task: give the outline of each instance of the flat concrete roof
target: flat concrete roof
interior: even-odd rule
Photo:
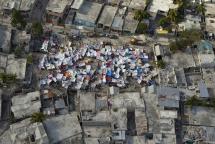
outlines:
[[[146,141],[146,140],[145,136],[128,136],[126,143],[127,144],[148,144]]]
[[[45,143],[49,143],[48,138],[42,123],[31,123],[31,122],[30,118],[26,119],[25,119],[19,122],[13,123],[15,124],[10,125],[10,136],[12,143],[25,143],[28,138],[33,134],[35,137],[35,143],[41,143],[41,144]],[[30,139],[29,142],[30,144]]]
[[[38,91],[34,91],[36,92],[33,92],[25,94],[21,94],[13,97],[12,100],[12,105],[11,109],[14,114],[15,117],[18,118],[22,118],[24,116],[29,116],[33,114],[35,112],[39,112],[41,107],[40,96],[40,92]]]
[[[86,138],[84,139],[85,143],[86,144],[99,144],[99,138]]]
[[[111,113],[112,119],[112,125],[113,125],[115,124],[119,130],[127,130],[127,109],[125,108],[120,108],[118,109],[112,109]]]
[[[123,31],[128,31],[132,33],[135,33],[139,22],[135,20],[134,19],[134,13],[130,12],[129,12],[125,18],[124,23]]]
[[[135,117],[136,129],[137,135],[142,135],[147,132],[148,132],[148,130],[147,123],[148,125],[147,121],[146,114],[144,110],[135,109]]]
[[[85,1],[82,5],[78,11],[76,15],[76,19],[79,19],[93,23],[97,23],[96,22],[98,18],[102,8],[102,4],[91,2]]]
[[[21,0],[21,4],[20,5],[19,10],[26,11],[27,11],[31,10],[36,0]]]
[[[116,7],[106,5],[103,10],[100,17],[98,22],[99,24],[103,24],[105,26],[110,27],[111,26],[115,16],[118,8]]]
[[[73,4],[72,4],[71,8],[74,9],[78,10],[81,6],[83,4],[84,0],[74,0]]]
[[[131,0],[129,7],[134,9],[143,10],[145,9],[146,5],[146,0]]]
[[[189,117],[189,122],[187,123],[195,125],[210,126],[214,126],[215,128],[215,110],[213,108],[203,107],[193,106],[192,108],[188,107],[185,108],[185,115]]]
[[[204,5],[206,10],[205,14],[208,15],[215,15],[215,9],[214,11],[215,7],[215,4],[213,3],[205,3]]]
[[[116,16],[113,21],[112,25],[112,29],[122,31],[124,21],[122,17],[118,16]]]
[[[79,121],[78,120],[78,114],[75,112],[73,112],[73,113],[65,115],[58,116],[47,119],[44,122],[44,126],[48,136],[50,143],[58,143],[64,140],[69,138],[74,137],[81,135],[82,132]]]
[[[36,0],[6,0],[8,1],[3,0],[2,7],[4,9],[8,9],[12,10],[14,8],[18,10],[24,11],[28,11],[32,9],[33,5],[34,4]]]
[[[15,74],[17,77],[17,79],[24,79],[25,77],[26,67],[27,59],[23,58],[18,59],[16,58],[15,57],[12,53],[11,55],[8,55],[8,57],[6,71],[7,74]]]
[[[47,6],[46,10],[51,11],[57,13],[63,13],[65,8],[67,7],[65,6],[68,6],[72,4],[73,0],[50,0]]]
[[[95,104],[96,106],[95,102],[96,104],[95,99],[95,93],[93,92],[79,92],[78,95],[80,98],[80,108],[81,112],[83,110],[91,110],[95,111],[95,106],[96,108]]]
[[[160,110],[160,118],[167,118],[176,119],[177,117],[177,111],[175,110]]]
[[[115,108],[124,108],[122,107],[127,108],[145,108],[145,105],[143,99],[140,97],[140,93],[138,92],[128,92],[124,93],[120,93],[119,95],[113,97],[112,100],[112,104],[113,102],[112,107]]]
[[[84,132],[85,134],[90,136],[90,138],[97,138],[104,137],[108,137],[113,134],[110,132],[112,131],[111,127],[101,126],[83,126]]]
[[[173,9],[177,8],[177,5],[173,4],[173,0],[153,0],[149,8],[149,12],[156,13],[159,11],[167,12],[170,10],[168,9]]]

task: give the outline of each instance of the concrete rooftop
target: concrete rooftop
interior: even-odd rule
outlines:
[[[47,133],[48,137],[50,141],[50,143],[58,143],[66,139],[80,135],[81,135],[82,132],[79,121],[78,120],[77,114],[78,113],[74,112],[73,113],[65,115],[58,116],[47,119],[44,122],[44,126]]]
[[[46,10],[57,13],[63,13],[63,12],[66,7],[66,6],[70,6],[72,4],[73,0],[50,0],[47,6]]]

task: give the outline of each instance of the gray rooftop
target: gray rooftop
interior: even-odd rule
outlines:
[[[191,108],[187,107],[185,110],[185,115],[189,117],[189,121],[188,122],[189,124],[198,125],[207,126],[211,126],[215,127],[215,110],[213,108],[203,107],[194,106]]]
[[[105,26],[110,27],[112,24],[114,18],[116,14],[118,8],[116,7],[106,5],[103,10],[100,17],[98,22],[99,24],[103,24]]]
[[[111,127],[103,126],[84,126],[86,125],[83,126],[84,132],[88,138],[88,136],[91,138],[95,138],[106,137],[111,136]]]
[[[26,66],[27,60],[24,58],[17,59],[13,54],[9,55],[8,56],[7,62],[6,73],[9,74],[15,74],[17,77],[17,79],[24,79],[25,77],[26,70]]]
[[[31,123],[30,118],[29,118],[19,122],[15,123],[11,125],[10,126],[10,136],[12,143],[17,144],[26,143],[31,143],[30,138],[33,134],[35,138],[35,143],[40,144],[45,144],[49,143],[49,141],[46,133],[42,123]]]
[[[163,98],[175,100],[180,100],[180,94],[179,89],[170,87],[158,87],[157,90],[157,95],[159,98]]]
[[[95,98],[95,94],[94,92],[90,92],[84,93],[86,92],[81,92],[79,93],[78,94],[79,98],[80,96],[80,110],[84,111],[85,110],[90,110],[95,111],[96,106],[95,103],[96,103]]]
[[[34,91],[36,92],[33,92],[25,94],[22,95],[22,94],[15,96],[12,98],[12,105],[11,109],[14,114],[15,118],[22,118],[24,116],[31,116],[33,113],[38,112],[39,112],[41,107],[40,96],[40,92],[38,91]]]
[[[118,95],[113,97],[112,102],[113,100],[112,104],[113,102],[112,107],[115,108],[123,108],[121,107],[128,108],[145,108],[145,105],[143,100],[140,96],[140,93],[138,92],[124,92],[126,93],[121,93]]]
[[[90,22],[95,24],[98,18],[102,8],[102,4],[96,3],[85,1],[80,8],[77,13],[76,18],[79,19]]]
[[[120,109],[116,109],[111,111],[112,121],[112,125],[116,125],[119,130],[127,130],[127,109],[125,108],[118,108]]]
[[[124,23],[123,31],[127,31],[133,33],[135,33],[139,22],[135,20],[134,19],[134,13],[129,12],[125,18]]]
[[[144,10],[146,6],[146,0],[131,0],[129,7],[135,9]]]
[[[31,10],[36,0],[21,0],[20,8],[19,9],[23,11],[27,11]]]
[[[2,1],[1,5],[2,3],[2,7],[3,9],[7,9],[12,10],[14,8],[18,10],[25,11],[30,11],[32,9],[33,5],[34,4],[36,0],[10,0],[4,1],[6,0],[0,0]]]
[[[72,4],[73,0],[50,0],[47,6],[46,10],[57,13],[63,13],[66,7],[66,6],[70,6]]]
[[[123,31],[122,30],[122,29],[124,21],[122,17],[118,16],[116,16],[113,21],[112,25],[112,29],[115,30]]]
[[[205,4],[206,11],[206,15],[210,16],[208,15],[213,16],[215,15],[215,9],[214,11],[215,7],[215,4],[213,3],[205,3],[204,6]]]
[[[173,4],[173,0],[167,0],[163,1],[159,0],[153,0],[149,8],[149,12],[156,13],[159,11],[162,11],[167,13],[169,10],[170,9],[178,8],[177,7],[177,5]]]
[[[180,93],[178,89],[177,88],[165,87],[158,87],[157,89],[157,93],[159,104],[159,105],[164,107],[179,108]]]
[[[75,112],[73,112],[73,113],[50,118],[45,120],[44,122],[44,126],[47,133],[48,137],[50,141],[50,143],[58,143],[70,138],[75,138],[76,136],[80,136],[82,132],[79,121],[78,120],[78,114]]]
[[[85,144],[99,144],[99,138],[85,138]]]
[[[126,143],[127,144],[147,144],[145,136],[128,136]]]
[[[85,0],[74,0],[73,4],[72,4],[71,8],[78,10],[81,6]]]
[[[147,123],[148,125],[146,115],[144,110],[140,110],[136,109],[135,112],[135,117],[136,129],[137,135],[143,135],[143,134],[148,132]]]

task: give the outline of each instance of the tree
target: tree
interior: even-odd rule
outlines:
[[[202,39],[202,35],[203,36],[201,31],[196,29],[192,29],[190,30],[186,30],[182,32],[181,33],[179,37],[179,38],[187,41],[189,45],[191,45],[196,42],[200,41]]]
[[[139,23],[137,29],[137,33],[141,34],[146,33],[148,27],[147,24],[143,23]]]
[[[170,51],[172,51],[174,53],[178,50],[180,49],[178,44],[176,43],[178,42],[171,42],[169,45]]]
[[[205,15],[206,10],[204,4],[199,4],[198,6],[197,4],[196,10],[198,14]]]
[[[35,23],[33,23],[32,26],[32,34],[35,36],[41,36],[43,33],[43,28],[41,23],[37,22]]]
[[[33,123],[37,122],[41,122],[45,120],[45,115],[44,114],[40,112],[35,112],[37,113],[33,113],[31,117],[31,122]]]
[[[146,0],[146,5],[149,5],[152,1],[153,0]]]
[[[25,20],[23,18],[21,14],[18,10],[14,9],[12,10],[12,14],[11,25],[14,27],[25,28],[26,24],[27,24]]]
[[[27,57],[27,64],[32,64],[33,62],[33,58],[32,54],[29,54]]]
[[[157,60],[157,64],[158,68],[164,69],[166,65],[166,64],[163,60],[159,60],[158,62]]]
[[[160,19],[158,23],[158,24],[164,28],[168,26],[169,24],[170,26],[170,19],[168,17],[164,17]]]
[[[187,3],[185,1],[187,0],[174,0],[173,2],[174,4],[178,4],[180,6],[184,4],[185,3]]]
[[[176,39],[173,43],[172,41],[169,46],[171,51],[174,52],[176,52],[178,50],[182,50],[182,51],[188,47],[189,46],[190,46],[199,41],[202,39],[202,32],[198,30],[194,29],[190,29],[192,30],[187,30],[180,33],[179,37],[177,38]]]
[[[22,57],[23,52],[21,47],[17,47],[14,52],[15,56],[20,58],[21,57]]]
[[[17,78],[15,74],[12,74],[0,73],[0,80],[4,83],[8,83],[6,84],[10,83],[14,83],[16,81],[16,77]]]
[[[151,16],[145,11],[139,10],[136,10],[134,15],[134,19],[140,21],[142,21],[143,19],[147,19]]]
[[[172,23],[176,23],[177,21],[177,17],[178,15],[177,10],[173,9],[170,9],[168,13],[168,17]]]

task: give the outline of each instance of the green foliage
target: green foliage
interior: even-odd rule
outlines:
[[[40,112],[35,112],[37,113],[33,113],[31,117],[31,121],[32,123],[39,122],[43,122],[45,119],[45,115],[44,114]]]
[[[199,4],[198,6],[197,4],[196,10],[198,14],[205,15],[206,9],[204,5],[205,4]]]
[[[146,5],[149,5],[152,1],[153,0],[146,0]]]
[[[212,99],[208,101],[204,100],[200,100],[197,96],[194,96],[190,97],[186,102],[185,100],[185,105],[193,106],[197,106],[210,107],[214,107],[215,109],[215,98],[212,98]]]
[[[184,31],[180,34],[180,38],[188,41],[189,43],[188,44],[190,45],[201,40],[202,38],[202,32],[200,30],[193,29]]]
[[[158,23],[158,24],[164,28],[166,28],[169,24],[170,26],[170,19],[167,17],[163,17],[165,18],[161,18]]]
[[[15,27],[25,28],[26,24],[27,24],[25,20],[23,18],[21,14],[18,10],[14,9],[12,11],[12,17],[11,24],[14,28]]]
[[[174,9],[170,9],[168,13],[168,16],[167,16],[172,23],[176,23],[177,22],[178,12],[178,11]]]
[[[163,60],[159,60],[158,62],[157,60],[157,64],[158,68],[164,69],[166,65],[166,64]]]
[[[0,73],[0,79],[2,82],[7,84],[12,83],[16,81],[16,75],[14,74],[12,74]]]
[[[118,108],[113,108],[113,111],[116,112],[118,111]]]
[[[33,23],[32,26],[32,34],[35,36],[41,36],[43,33],[43,28],[41,23],[37,22],[35,23]]]
[[[171,42],[169,46],[171,51],[174,52],[176,52],[178,50],[183,50],[195,43],[201,40],[202,36],[202,35],[201,31],[193,29],[192,30],[188,30],[184,31],[180,34],[179,38],[175,39],[177,40],[173,42]]]
[[[20,47],[17,47],[14,52],[15,56],[18,57],[22,57],[23,51],[24,50]]]
[[[137,29],[137,33],[141,34],[146,33],[146,32],[148,28],[147,24],[143,23],[139,23]]]
[[[32,64],[33,62],[33,58],[32,54],[29,54],[27,57],[27,64]]]
[[[135,11],[134,19],[140,21],[142,21],[144,19],[148,19],[150,16],[146,11],[138,10]]]
[[[183,2],[183,0],[174,0],[173,3],[175,4],[179,4]]]

